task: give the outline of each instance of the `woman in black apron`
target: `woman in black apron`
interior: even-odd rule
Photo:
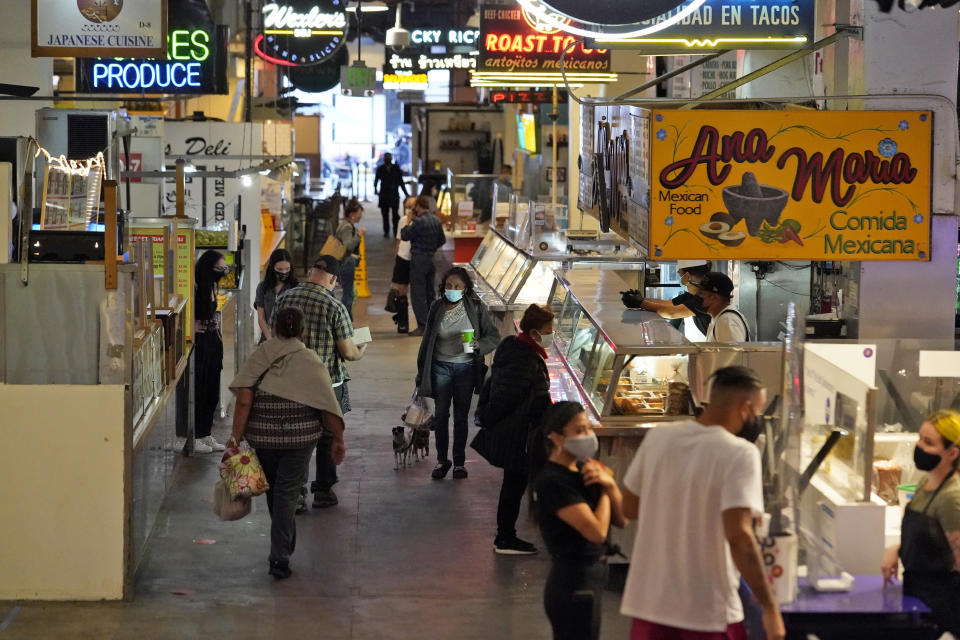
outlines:
[[[904,564],[903,584],[904,593],[918,598],[930,608],[941,630],[960,637],[960,512],[960,476],[956,473],[960,454],[960,413],[950,410],[934,412],[922,425],[913,459],[919,470],[928,472],[906,509],[902,524],[901,545],[887,549],[882,568],[886,585],[896,577],[899,559]]]

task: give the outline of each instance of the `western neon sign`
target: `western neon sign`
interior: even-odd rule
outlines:
[[[168,35],[167,60],[110,58],[82,59],[77,60],[78,90],[95,93],[123,93],[127,92],[150,93],[222,93],[226,91],[225,57],[220,50],[225,42],[221,32],[226,28],[218,26],[216,35],[205,29],[174,29]]]

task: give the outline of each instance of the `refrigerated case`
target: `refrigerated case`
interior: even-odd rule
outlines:
[[[517,314],[533,303],[546,304],[551,302],[556,284],[554,273],[558,269],[574,270],[585,269],[618,271],[631,288],[642,286],[644,261],[634,257],[599,251],[576,253],[562,252],[534,252],[520,248],[508,239],[498,229],[490,229],[466,267],[473,277],[478,295],[489,311],[493,313],[502,332],[514,332],[513,322]]]

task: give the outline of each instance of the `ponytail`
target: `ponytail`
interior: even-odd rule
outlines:
[[[274,332],[276,336],[287,339],[294,338],[298,338],[302,335],[304,327],[304,316],[300,309],[293,307],[287,307],[277,312],[274,324]]]

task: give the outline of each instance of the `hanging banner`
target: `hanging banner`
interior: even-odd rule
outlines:
[[[932,113],[928,111],[749,111],[653,111],[651,125],[650,255],[655,259],[896,260],[929,260],[932,156]]]
[[[676,16],[686,5],[638,24],[645,29],[666,25],[657,31],[627,38],[597,35],[587,40],[589,46],[620,48],[638,48],[658,52],[690,53],[722,49],[786,49],[807,47],[814,40],[815,0],[706,0],[703,4],[675,23],[666,26],[667,21]]]
[[[163,57],[166,51],[167,19],[167,0],[140,1],[134,0],[31,0],[31,57],[86,57],[103,56]]]
[[[314,65],[319,64],[334,54],[345,44],[347,27],[346,0],[284,0],[264,4],[262,8],[262,32],[257,35],[254,41],[254,52],[263,59],[277,65],[293,67]]]
[[[583,44],[572,46],[578,39],[557,29],[538,24],[519,5],[481,5],[480,24],[480,60],[478,68],[481,72],[560,73],[560,55],[568,46],[572,47],[565,57],[565,68],[568,73],[609,73],[612,65],[609,50],[585,48]]]

